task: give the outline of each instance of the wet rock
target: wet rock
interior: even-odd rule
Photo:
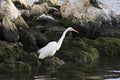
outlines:
[[[28,0],[12,0],[12,1],[18,8],[22,7],[21,8],[29,9],[30,8],[30,4],[29,4]]]
[[[6,1],[2,0],[0,4],[1,5],[0,8],[0,17],[1,15],[3,19],[3,16],[7,16],[10,20],[14,21],[17,17],[21,15],[20,11],[17,9],[11,0],[4,0]]]
[[[34,35],[35,35],[36,39],[36,44],[39,48],[42,47],[48,43],[48,40],[45,35],[42,34],[42,30],[43,31],[41,27],[43,26],[33,26],[35,27],[31,27],[31,30]],[[43,27],[45,30],[44,26]]]
[[[0,41],[0,62],[2,62],[6,60],[15,60],[19,58],[20,56],[24,51],[23,52],[23,47],[21,43],[11,43],[3,41]]]
[[[48,57],[43,60],[41,60],[43,66],[44,66],[48,69],[50,69],[52,67],[57,67],[61,65],[65,64],[65,62],[57,57],[53,56],[54,57]],[[49,66],[49,67],[48,68],[48,66]]]
[[[99,38],[95,40],[87,40],[87,44],[88,44],[92,46],[97,49],[99,53],[101,56],[110,55],[119,55],[120,51],[119,49],[120,47],[120,39],[118,38],[117,38],[104,37],[100,38]]]
[[[30,65],[33,69],[34,66],[41,66],[41,62],[40,62],[36,53],[34,52],[29,53],[25,52],[20,56],[19,60]]]
[[[19,39],[19,35],[18,30],[14,23],[11,22],[7,16],[6,15],[3,19],[3,23],[2,21],[3,27],[2,29],[3,35],[6,41],[13,42],[17,42]]]
[[[1,72],[0,73],[9,73],[20,72],[18,73],[22,72],[29,73],[31,70],[31,66],[23,62],[19,61],[17,61],[7,60],[7,61],[0,63],[0,70]]]
[[[24,50],[29,52],[33,51],[37,51],[36,41],[36,37],[35,36],[31,31],[30,29],[22,28],[23,29],[19,29],[20,41],[23,45]]]
[[[38,58],[37,54],[34,52],[32,52],[28,53],[23,50],[23,45],[20,43],[11,43],[3,41],[0,41],[0,73],[6,73],[10,72],[8,73],[17,72],[31,72],[31,71],[33,68],[34,67],[40,66],[41,64],[41,63]]]
[[[99,56],[97,49],[95,49],[95,48],[91,46],[86,44],[82,39],[75,39],[77,40],[73,39],[65,39],[65,41],[64,41],[62,46],[59,52],[56,54],[59,58],[64,60],[65,61],[69,62],[73,62],[81,64],[90,64],[94,62]]]
[[[38,5],[35,4],[33,5],[30,11],[31,16],[38,16],[44,13],[47,13],[49,10],[48,4],[46,3],[44,3],[40,5],[36,4]]]

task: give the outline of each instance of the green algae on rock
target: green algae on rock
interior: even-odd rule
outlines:
[[[119,55],[120,51],[120,39],[118,38],[104,37],[100,37],[102,38],[99,38],[95,40],[87,40],[87,44],[91,45],[92,46],[97,49],[99,53],[101,56],[104,55]]]
[[[67,61],[79,63],[83,63],[82,64],[86,63],[90,64],[96,60],[99,56],[97,49],[95,49],[95,48],[91,46],[86,44],[82,39],[75,40],[71,39],[72,40],[68,39],[70,40],[65,40],[63,44],[62,50],[59,50],[61,51],[57,54],[58,56],[59,57],[64,60]]]

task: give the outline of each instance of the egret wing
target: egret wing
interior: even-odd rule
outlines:
[[[46,45],[46,46],[38,50],[40,60],[41,59],[42,59],[48,56],[50,56],[55,55],[53,54],[57,51],[56,50],[55,48],[57,43],[54,41],[49,43]]]

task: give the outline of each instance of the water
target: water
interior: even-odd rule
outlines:
[[[120,80],[120,60],[119,56],[117,57],[105,57],[97,61],[96,64],[92,65],[93,66],[89,65],[85,66],[73,63],[66,63],[66,64],[62,66],[57,69],[53,68],[51,70],[47,70],[41,69],[38,73],[28,74],[10,74],[0,75],[0,79],[3,80]]]

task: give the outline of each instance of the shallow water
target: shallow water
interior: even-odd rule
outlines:
[[[28,74],[10,74],[0,75],[0,80],[120,80],[120,58],[118,57],[105,57],[99,60],[92,66],[91,65],[85,66],[77,64],[71,63],[66,63],[66,64],[62,66],[57,69],[53,68],[49,70],[45,70],[41,69],[38,73]]]

